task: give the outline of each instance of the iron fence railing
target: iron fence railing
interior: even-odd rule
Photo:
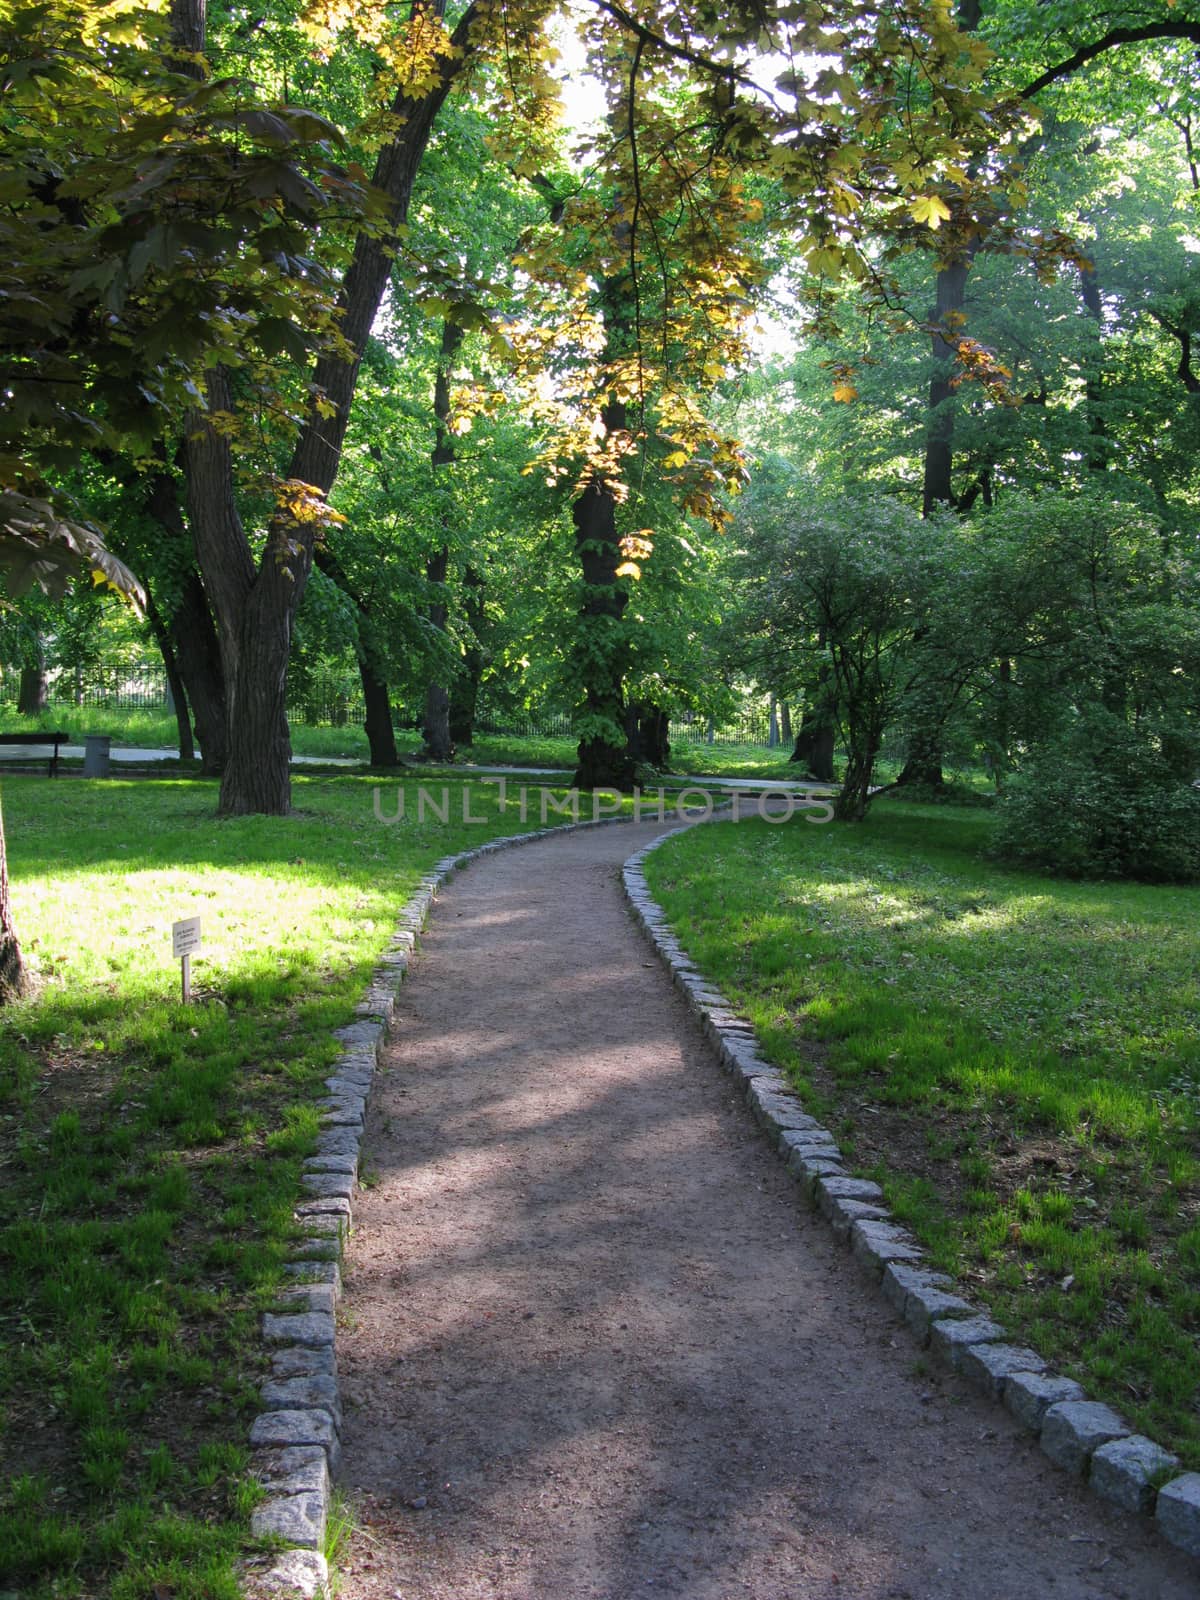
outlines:
[[[50,669],[45,675],[47,706],[160,711],[170,706],[165,673],[161,667],[147,666],[112,668]],[[23,676],[18,668],[0,667],[0,704],[16,707]]]

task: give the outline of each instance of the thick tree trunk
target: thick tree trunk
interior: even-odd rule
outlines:
[[[18,714],[28,716],[40,716],[48,707],[48,685],[44,660],[41,656],[41,646],[39,640],[37,644],[38,659],[23,665],[21,669],[17,705]]]
[[[631,791],[636,783],[636,763],[630,756],[625,739],[624,687],[629,667],[630,650],[624,616],[630,596],[616,572],[623,560],[616,525],[617,496],[607,477],[593,477],[572,505],[575,545],[582,573],[582,599],[573,654],[576,678],[583,690],[583,730],[578,748],[574,784],[583,789],[608,788]],[[622,277],[614,276],[602,282],[600,300],[606,335],[605,357],[610,360],[628,352],[633,334],[635,290]],[[613,442],[627,430],[627,408],[623,401],[611,399],[600,413],[605,442]]]
[[[422,754],[425,760],[444,764],[452,763],[457,750],[450,736],[450,695],[446,687],[438,682],[427,685],[422,725],[423,745]]]
[[[273,521],[257,569],[235,503],[230,447],[208,425],[209,414],[229,407],[228,383],[220,371],[209,375],[208,411],[190,415],[187,425],[188,506],[200,564],[219,625],[227,698],[229,750],[221,787],[221,814],[286,814],[290,806],[289,743],[286,715],[286,684],[293,623],[312,564],[317,528],[313,522],[296,522],[281,512]],[[328,355],[316,363],[313,388],[331,415],[321,415],[315,402],[293,453],[288,477],[326,496],[336,479],[362,356],[391,272],[394,236],[360,234],[340,298],[340,333],[352,352],[351,361]],[[398,135],[380,154],[373,177],[374,186],[390,197],[392,230],[404,226],[413,186],[433,125],[454,81],[473,61],[476,51],[471,36],[479,11],[472,3],[452,33],[453,55],[442,59],[438,86],[417,101],[399,94],[391,107]],[[188,18],[202,12],[197,0],[178,0],[177,39],[183,40]]]
[[[368,740],[370,765],[374,768],[389,768],[401,765],[396,745],[391,709],[389,686],[375,671],[364,653],[360,652],[359,661],[360,679],[363,691],[365,712],[364,729]]]
[[[786,745],[794,742],[790,704],[786,701],[780,701],[780,731],[782,743]]]
[[[178,550],[185,572],[164,625],[185,691],[196,739],[200,745],[203,776],[219,776],[225,767],[227,749],[226,702],[220,647],[204,586],[195,562],[195,547],[180,503],[176,479],[164,470],[151,478],[145,507]]]
[[[918,733],[910,740],[905,763],[896,781],[898,786],[918,786],[936,789],[944,786],[945,782],[941,759],[941,740],[937,735]]]
[[[822,783],[832,783],[834,779],[834,762],[835,730],[831,723],[810,717],[806,708],[789,761],[802,765],[813,778]]]
[[[7,867],[6,844],[3,817],[0,813],[0,1005],[22,995],[25,990],[27,982],[19,941],[12,915]]]
[[[820,783],[834,782],[834,753],[836,721],[830,698],[831,670],[827,662],[819,668],[816,692],[805,701],[800,726],[789,761],[802,765]],[[825,637],[822,632],[819,643],[824,647]]]
[[[479,678],[477,673],[471,670],[470,654],[468,650],[464,671],[455,679],[450,695],[448,714],[450,740],[456,750],[460,747],[470,747],[473,743],[474,724],[479,692]]]
[[[211,427],[210,414],[232,410],[227,374],[217,369],[208,377],[208,411],[188,414],[185,450],[188,486],[188,511],[197,553],[217,619],[223,679],[226,693],[227,760],[222,776],[219,810],[223,815],[267,811],[285,815],[290,806],[290,743],[286,714],[286,675],[294,614],[309,568],[302,548],[290,554],[282,547],[278,530],[273,529],[257,573],[236,504],[229,439]]]
[[[660,771],[667,768],[670,760],[669,717],[661,708],[649,702],[635,701],[628,705],[626,711],[626,752],[635,764],[651,766]]]
[[[239,666],[228,679],[234,686],[229,708],[229,759],[222,779],[219,808],[222,815],[270,814],[287,815],[290,809],[290,735],[286,713],[288,660],[290,656],[293,609],[280,587],[288,582],[281,569],[268,564],[262,569],[242,613],[234,650]]]
[[[627,654],[622,619],[629,598],[615,572],[622,560],[615,523],[616,500],[610,488],[594,482],[577,498],[572,507],[576,549],[582,569],[583,593],[576,661],[584,692],[584,712],[593,728],[580,739],[573,785],[582,789],[611,788],[628,791],[634,787],[637,767],[620,735],[624,725],[624,684]],[[613,406],[605,413],[609,431],[624,424],[623,407]]]
[[[189,704],[196,738],[200,746],[202,775],[218,776],[223,772],[227,758],[227,711],[220,645],[199,573],[193,568],[188,573],[180,593],[178,604],[169,624],[170,636]]]

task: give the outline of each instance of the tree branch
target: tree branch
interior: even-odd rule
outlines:
[[[1048,69],[1020,92],[1019,99],[1031,99],[1052,83],[1075,72],[1095,58],[1122,44],[1143,42],[1155,39],[1183,39],[1200,46],[1200,22],[1180,19],[1149,24],[1134,28],[1114,28],[1093,43],[1082,47],[1069,58]]]
[[[718,62],[682,44],[676,44],[641,22],[613,0],[593,0],[599,10],[609,16],[644,45],[650,45],[677,59],[697,67],[714,78],[733,84],[742,84],[773,102],[773,97],[745,73],[727,63]]]

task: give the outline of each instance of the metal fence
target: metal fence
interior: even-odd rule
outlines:
[[[172,709],[164,669],[152,665],[115,668],[52,669],[46,673],[47,705],[57,707],[97,707],[105,709],[156,712]],[[22,675],[19,669],[0,667],[0,703],[6,706],[17,706]]]
[[[67,709],[74,707],[167,714],[174,711],[164,668],[152,664],[128,667],[51,670],[47,675],[47,706]],[[291,720],[311,726],[361,726],[366,718],[358,676],[313,673],[293,680],[287,706]],[[715,746],[743,745],[766,748],[783,743],[779,730],[771,741],[772,723],[766,706],[750,707],[737,719],[718,723],[689,714],[670,721],[669,738],[674,745]],[[519,737],[572,737],[570,713],[554,709],[528,710],[494,703],[484,690],[476,707],[475,729],[482,734]],[[18,669],[0,667],[0,706],[16,707],[21,675]],[[419,707],[393,707],[397,728],[416,728],[420,723]]]

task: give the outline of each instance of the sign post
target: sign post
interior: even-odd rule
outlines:
[[[181,960],[181,974],[182,1000],[184,1004],[190,1003],[190,963],[192,955],[199,952],[201,948],[201,918],[198,916],[174,922],[172,926],[172,938],[173,956]]]

